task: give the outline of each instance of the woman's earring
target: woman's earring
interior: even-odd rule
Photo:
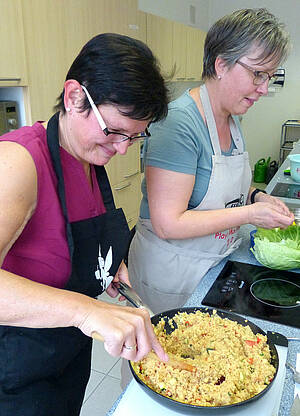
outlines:
[[[66,111],[69,112],[71,112],[71,108],[67,107],[66,106]]]
[[[217,77],[220,81],[222,77],[221,76],[221,75],[218,75]]]

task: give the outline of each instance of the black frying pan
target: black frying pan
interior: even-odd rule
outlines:
[[[278,371],[279,363],[278,353],[270,337],[268,337],[268,342],[271,354],[271,362],[276,370],[273,380],[258,394],[248,399],[235,404],[220,406],[205,406],[193,405],[180,402],[171,398],[166,397],[155,391],[141,380],[139,376],[132,367],[131,362],[128,363],[132,374],[135,379],[144,390],[150,396],[161,404],[183,414],[197,414],[201,415],[201,410],[211,410],[216,414],[221,414],[224,409],[245,405],[253,401],[257,400],[269,390],[275,379]],[[211,314],[213,313],[213,309],[201,307],[188,307],[186,308],[182,308],[174,309],[154,315],[152,313],[151,321],[155,326],[163,318],[166,322],[180,312],[193,313],[199,310]],[[250,321],[245,319],[238,315],[217,310],[217,314],[222,318],[226,318],[239,323],[244,326],[249,326],[254,334],[261,333],[259,334],[267,335],[262,329]],[[135,307],[143,307],[143,303],[136,293],[132,291],[132,289],[127,287],[127,285],[123,285],[119,288],[119,292],[123,294]],[[172,331],[171,327],[169,326],[166,331],[168,332]]]

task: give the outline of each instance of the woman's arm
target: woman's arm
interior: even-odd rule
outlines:
[[[160,238],[167,239],[183,239],[203,236],[211,234],[248,223],[258,226],[262,226],[266,228],[283,227],[290,225],[293,221],[291,214],[287,214],[286,209],[279,205],[266,202],[232,208],[199,211],[193,210],[187,210],[188,205],[193,189],[195,179],[193,175],[185,174],[150,166],[146,167],[147,190],[150,213],[152,224],[156,233]]]
[[[0,269],[0,324],[5,325],[41,328],[67,327],[72,326],[77,327],[89,337],[94,330],[102,335],[105,341],[104,345],[107,351],[114,356],[120,355],[126,359],[139,360],[153,348],[162,360],[168,359],[154,334],[148,312],[142,310],[105,303],[75,292],[50,287]],[[37,198],[37,176],[34,163],[29,153],[21,146],[15,143],[7,142],[0,142],[0,246],[1,266],[5,256],[22,231],[34,212]],[[123,348],[123,344],[130,345],[137,345],[137,350],[128,350]]]

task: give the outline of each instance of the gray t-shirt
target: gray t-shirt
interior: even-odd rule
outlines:
[[[169,104],[169,110],[167,118],[161,122],[153,124],[150,129],[151,137],[144,142],[144,160],[145,166],[153,166],[168,170],[194,175],[195,177],[195,182],[192,194],[188,205],[188,209],[194,208],[200,204],[207,191],[212,169],[212,159],[213,151],[208,130],[198,109],[196,104],[190,95],[188,89],[178,98]],[[143,196],[140,209],[140,216],[143,218],[150,218],[146,185],[146,178],[142,183],[142,190]],[[231,146],[228,152],[222,152],[223,155],[230,156],[235,146],[232,140]],[[235,120],[239,126],[237,118]]]

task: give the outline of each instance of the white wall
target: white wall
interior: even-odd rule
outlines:
[[[202,30],[207,31],[209,24],[210,19],[209,14],[210,7],[209,6],[209,0],[138,0],[138,5],[139,9],[145,12],[160,16],[165,18],[183,23],[192,26],[196,27],[200,27]],[[191,20],[190,10],[190,6],[193,6],[195,9],[195,25]]]
[[[193,4],[196,8],[196,26],[203,30],[207,31],[211,24],[224,15],[241,8],[265,7],[285,23],[292,39],[293,47],[291,55],[283,66],[286,71],[286,79],[284,87],[278,92],[262,98],[243,116],[243,129],[252,167],[259,158],[269,156],[273,159],[278,160],[279,155],[281,124],[288,119],[300,119],[300,4],[300,0],[192,0],[139,0],[139,5],[142,10],[173,20],[179,21],[188,24],[189,12],[189,5]]]

